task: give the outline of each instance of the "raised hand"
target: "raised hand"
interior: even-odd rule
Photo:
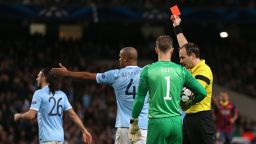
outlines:
[[[179,25],[180,25],[181,21],[180,17],[175,15],[171,15],[171,18],[170,18],[173,23],[173,27],[175,27]]]

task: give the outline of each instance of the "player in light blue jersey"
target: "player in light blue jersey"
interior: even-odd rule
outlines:
[[[66,112],[72,120],[81,130],[83,134],[83,142],[87,143],[91,143],[92,139],[91,135],[84,126],[82,122],[74,111],[65,93],[59,90],[60,85],[59,79],[55,75],[51,73],[49,67],[48,69],[44,69],[40,71],[36,79],[38,86],[42,89],[36,90],[33,96],[31,105],[30,110],[24,113],[17,113],[13,116],[15,121],[22,120],[31,120],[35,118],[37,113],[37,118],[39,129],[39,140],[40,144],[60,144],[64,143],[63,116],[63,112]]]
[[[137,89],[139,83],[139,79],[141,68],[137,66],[137,58],[138,54],[136,49],[132,47],[126,47],[121,49],[119,55],[120,69],[116,69],[107,71],[103,73],[78,72],[73,72],[68,70],[60,64],[60,68],[53,68],[52,71],[56,74],[64,76],[67,76],[75,78],[86,79],[96,80],[100,84],[104,84],[112,86],[115,92],[117,104],[117,114],[115,127],[117,128],[116,136],[115,140],[115,144],[130,144],[131,142],[128,137],[128,129],[129,129],[131,113]],[[139,123],[138,125],[141,130],[141,135],[135,143],[138,144],[145,144],[146,142],[147,130],[148,120],[147,116],[148,112],[148,103],[147,99],[146,100],[142,112],[139,117]]]

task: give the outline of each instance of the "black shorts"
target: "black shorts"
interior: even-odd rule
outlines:
[[[201,112],[189,114],[186,114],[186,115],[183,121],[183,144],[214,144],[215,142],[215,131],[216,133],[215,123],[212,116],[212,112],[210,111],[201,111]]]

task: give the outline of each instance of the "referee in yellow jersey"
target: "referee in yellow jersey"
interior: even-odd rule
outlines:
[[[180,47],[179,53],[180,63],[186,67],[205,89],[207,93],[207,95],[202,101],[195,104],[185,111],[186,115],[183,121],[183,144],[215,144],[215,123],[212,116],[211,107],[212,92],[213,76],[212,72],[209,66],[205,62],[205,60],[200,59],[200,50],[197,45],[193,43],[189,43],[183,34],[180,24],[181,20],[178,16],[173,15],[171,18],[176,36]]]

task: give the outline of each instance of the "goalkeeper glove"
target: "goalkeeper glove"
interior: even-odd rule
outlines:
[[[141,132],[138,126],[138,119],[135,119],[131,118],[130,123],[129,131],[128,135],[129,139],[133,142],[136,142],[139,138],[141,136]]]

